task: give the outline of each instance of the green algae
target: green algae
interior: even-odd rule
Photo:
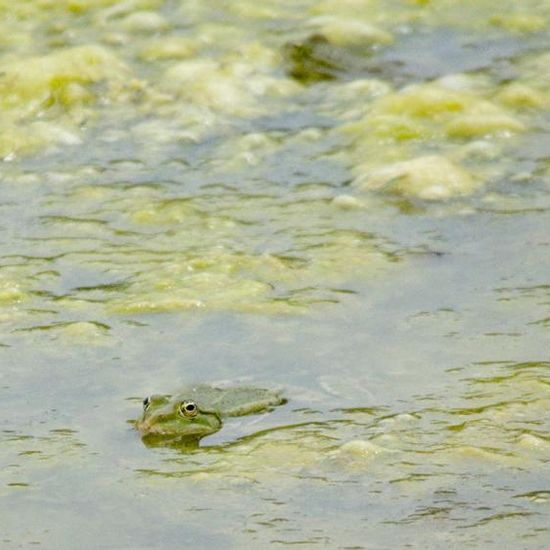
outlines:
[[[3,398],[9,412],[2,438],[2,480],[11,505],[3,509],[6,544],[20,545],[31,540],[57,545],[78,536],[97,545],[180,545],[182,534],[196,546],[266,546],[280,542],[356,547],[368,539],[374,546],[512,544],[520,547],[544,539],[548,529],[534,507],[544,503],[548,448],[548,363],[543,360],[549,324],[545,268],[548,165],[544,141],[548,108],[547,2],[495,2],[394,0],[184,2],[88,0],[0,3],[9,16],[0,22],[0,93],[1,213],[0,322]],[[142,393],[186,379],[239,378],[274,380],[289,389],[291,407],[279,416],[234,426],[190,455],[144,452],[123,420],[136,416]],[[414,50],[408,36],[434,47]],[[119,510],[114,521],[103,510]]]
[[[91,86],[97,82],[108,83],[111,89],[118,84],[120,93],[124,85],[125,68],[121,62],[108,51],[98,46],[83,46],[66,49],[58,53],[0,64],[0,114],[3,131],[0,143],[0,156],[10,158],[22,153],[27,153],[56,142],[67,145],[75,145],[81,142],[79,128],[83,121],[93,115],[90,104],[98,101],[98,92],[93,92]]]
[[[531,54],[517,61],[518,81],[500,83],[491,76],[460,74],[399,88],[390,81],[358,78],[357,68],[397,41],[396,22],[445,25],[455,6],[448,2],[435,12],[431,3],[350,2],[313,4],[303,14],[303,38],[263,40],[252,25],[235,23],[234,16],[263,22],[274,9],[288,14],[289,6],[267,5],[259,11],[249,3],[221,8],[230,17],[225,23],[203,22],[212,9],[195,5],[186,15],[197,22],[196,33],[180,33],[167,20],[159,2],[90,2],[38,3],[34,9],[20,6],[13,15],[15,28],[23,35],[41,27],[39,14],[51,9],[66,15],[65,26],[87,24],[101,35],[101,44],[56,44],[40,56],[4,56],[2,110],[6,123],[1,152],[6,158],[28,154],[54,142],[72,148],[84,140],[83,129],[101,124],[112,112],[152,154],[160,154],[175,143],[202,143],[237,120],[254,120],[292,98],[306,100],[308,91],[281,74],[289,55],[295,66],[292,77],[310,84],[329,78],[335,84],[327,91],[334,130],[307,129],[293,136],[283,132],[248,131],[220,141],[206,162],[221,180],[231,173],[262,168],[292,147],[312,147],[334,137],[343,140],[343,148],[331,158],[350,169],[354,185],[351,194],[333,193],[327,186],[303,201],[298,191],[292,200],[278,200],[276,186],[267,187],[254,199],[225,192],[210,199],[186,196],[162,199],[144,187],[78,186],[53,201],[90,205],[79,216],[43,216],[45,234],[40,237],[50,263],[76,270],[92,270],[102,282],[49,292],[29,269],[30,284],[6,285],[5,298],[23,316],[25,309],[56,310],[59,306],[113,312],[127,314],[195,310],[230,309],[255,312],[306,311],[314,304],[339,302],[342,298],[331,289],[352,279],[376,276],[395,262],[376,237],[363,238],[361,229],[338,229],[349,212],[359,221],[371,204],[360,191],[439,201],[471,195],[508,169],[499,157],[533,129],[540,112],[548,108],[546,94],[534,71],[545,63],[544,56]],[[273,221],[267,224],[275,234],[285,235],[276,246],[262,250],[261,237],[252,235],[263,217]],[[107,136],[112,143],[124,142],[124,129]],[[100,182],[101,175],[89,170],[86,176]],[[47,177],[68,181],[72,173]],[[94,292],[78,290],[81,286],[98,289]],[[15,53],[24,41],[10,45]],[[482,2],[476,15],[489,8]],[[217,50],[219,40],[230,46]],[[496,29],[497,20],[484,22]],[[40,280],[53,282],[55,274]],[[32,288],[31,295],[18,289]],[[308,229],[301,221],[310,218]]]

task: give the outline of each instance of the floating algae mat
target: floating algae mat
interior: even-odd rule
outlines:
[[[33,217],[25,219],[21,243],[5,242],[4,255],[11,257],[2,268],[9,322],[28,329],[39,316],[41,326],[51,321],[86,321],[100,313],[103,323],[113,315],[195,310],[234,310],[261,313],[303,313],[320,304],[337,302],[354,290],[353,281],[383,274],[408,254],[386,234],[371,231],[379,211],[366,192],[409,199],[442,200],[471,195],[513,170],[513,149],[537,123],[548,104],[546,83],[537,78],[536,65],[545,66],[544,53],[526,53],[525,39],[534,51],[543,40],[543,15],[498,17],[477,8],[472,27],[451,25],[456,9],[451,2],[440,22],[429,6],[354,2],[312,4],[301,21],[285,22],[294,12],[292,6],[237,4],[226,9],[194,5],[168,6],[158,2],[36,2],[13,9],[5,20],[5,50],[1,60],[3,180],[6,188],[32,194]],[[449,32],[455,39],[435,80],[402,82],[412,69],[405,60],[401,76],[395,68],[403,25],[418,26],[418,36],[433,36],[429,44],[434,52]],[[503,77],[493,71],[446,74],[490,48],[475,70],[499,60],[499,43],[510,60]],[[318,80],[313,57],[322,66],[342,65],[322,88],[308,85]],[[267,32],[266,24],[279,17],[278,33]],[[406,33],[404,55],[411,44]]]
[[[0,389],[7,413],[0,434],[1,541],[8,545],[68,546],[77,535],[84,546],[179,547],[183,538],[199,547],[260,547],[293,544],[349,548],[453,545],[538,547],[547,546],[549,366],[549,255],[550,1],[362,0],[283,1],[39,0],[0,4]],[[143,397],[193,384],[281,389],[289,403],[267,414],[233,418],[192,452],[142,446],[130,422],[139,417]]]

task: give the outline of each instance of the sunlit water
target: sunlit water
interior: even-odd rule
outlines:
[[[550,274],[549,106],[548,2],[503,5],[497,14],[489,2],[371,2],[183,2],[85,0],[11,5],[2,2],[0,185],[0,384],[3,407],[0,453],[0,541],[8,547],[43,546],[96,548],[258,547],[297,544],[307,547],[358,548],[469,546],[546,547],[549,540]],[[139,417],[144,395],[171,391],[191,382],[282,388],[289,403],[267,414],[229,420],[193,452],[144,447],[130,421]],[[444,156],[454,178],[447,187],[419,187],[400,162],[427,158],[433,172]]]

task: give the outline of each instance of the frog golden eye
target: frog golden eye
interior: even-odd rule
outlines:
[[[185,417],[191,418],[195,417],[197,415],[198,411],[197,405],[193,402],[189,401],[186,401],[182,402],[179,408],[179,414]]]
[[[151,401],[150,397],[146,397],[143,401],[143,410],[146,411],[149,407],[151,403]]]

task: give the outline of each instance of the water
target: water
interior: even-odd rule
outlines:
[[[0,103],[3,129],[0,198],[0,388],[4,414],[0,434],[0,539],[6,547],[65,547],[77,539],[83,548],[208,547],[258,547],[298,544],[307,547],[354,548],[469,546],[548,546],[550,363],[548,355],[549,287],[548,95],[545,79],[548,4],[539,2],[496,13],[490,2],[479,2],[466,13],[462,3],[369,2],[368,19],[362,2],[196,4],[146,1],[123,4],[84,1],[4,7],[3,87],[14,92]],[[269,414],[231,419],[194,452],[144,447],[130,421],[138,417],[144,395],[172,391],[189,382],[282,387],[289,401]],[[460,188],[446,200],[423,200],[406,174],[380,188],[368,187],[385,167],[424,156],[443,156],[470,176],[475,189]],[[333,71],[302,86],[292,79],[288,44],[313,44],[306,67]],[[343,43],[332,22],[314,17],[355,18],[379,30],[360,28],[360,41]],[[29,55],[50,55],[38,64],[49,77],[33,76]],[[480,134],[470,116],[493,126]],[[331,40],[311,43],[310,34],[322,32]],[[5,81],[25,67],[17,86]]]

